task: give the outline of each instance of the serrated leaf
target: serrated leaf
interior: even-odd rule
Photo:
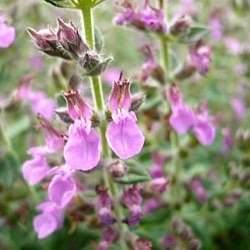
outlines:
[[[114,179],[115,182],[123,184],[135,184],[151,180],[151,178],[147,170],[140,165],[134,161],[128,161],[126,164],[129,168],[128,172],[123,177]]]
[[[180,43],[189,44],[197,42],[200,39],[207,35],[211,32],[211,29],[207,27],[201,26],[192,26],[187,34],[184,35],[178,38],[177,41]]]
[[[54,6],[61,8],[76,8],[76,6],[71,2],[73,1],[67,0],[43,0],[46,2],[53,5]]]

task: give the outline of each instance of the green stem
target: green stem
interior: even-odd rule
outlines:
[[[110,191],[111,196],[114,202],[114,210],[115,214],[118,219],[118,226],[121,231],[121,233],[127,231],[126,225],[119,220],[124,217],[122,209],[119,203],[118,190],[117,186],[112,180],[108,174],[106,169],[103,166],[103,176],[105,183],[106,187],[108,187]],[[94,26],[93,15],[92,11],[91,4],[86,1],[82,6],[82,14],[84,23],[85,37],[87,43],[91,50],[95,50],[94,33]],[[103,94],[101,80],[99,76],[90,77],[92,94],[96,109],[104,114],[105,108],[104,99]],[[109,159],[111,158],[111,152],[107,142],[105,134],[106,134],[107,125],[106,122],[102,122],[100,129],[101,136],[102,140],[102,146],[103,154],[104,158]],[[123,237],[121,237],[120,242],[121,249],[126,250],[127,248],[126,243]]]

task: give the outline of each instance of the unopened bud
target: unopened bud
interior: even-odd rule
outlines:
[[[182,16],[176,20],[176,21],[170,29],[170,33],[175,36],[182,35],[183,35],[189,31],[187,30],[189,30],[192,23],[192,19],[191,17],[187,15],[184,15]]]
[[[78,57],[84,54],[89,50],[88,46],[83,42],[83,40],[79,34],[78,30],[75,27],[71,21],[69,24],[64,23],[59,17],[58,20],[58,25],[57,38],[62,47],[75,59],[78,59]]]
[[[44,29],[37,32],[37,31],[31,28],[27,28],[27,30],[30,36],[33,38],[38,49],[51,56],[61,57],[61,58],[65,59],[70,60],[71,58],[65,51],[60,48],[60,43],[58,42],[56,34],[50,29]]]
[[[151,250],[152,248],[152,244],[149,240],[142,238],[138,238],[134,243],[134,250]]]
[[[201,245],[200,241],[198,239],[194,239],[192,240],[191,240],[187,247],[187,250],[196,250],[200,249]]]
[[[193,234],[190,228],[186,226],[181,230],[180,235],[180,236],[183,241],[187,241],[191,239],[193,235]]]
[[[112,163],[109,168],[109,172],[111,177],[114,178],[119,178],[123,177],[128,170],[129,169],[127,165],[126,166],[123,162],[119,161],[115,161],[117,162]]]

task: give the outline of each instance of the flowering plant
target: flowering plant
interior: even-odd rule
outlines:
[[[0,125],[0,202],[1,206],[0,225],[4,232],[0,234],[0,246],[4,249],[47,249],[127,249],[143,250],[160,249],[248,249],[249,222],[246,218],[249,207],[249,132],[246,128],[249,114],[247,108],[249,97],[247,79],[249,75],[248,44],[240,41],[242,34],[237,28],[242,27],[245,20],[242,16],[250,7],[247,3],[231,0],[229,4],[190,0],[171,1],[167,0],[147,0],[139,1],[125,0],[113,2],[106,0],[28,0],[22,7],[19,3],[11,4],[4,0],[5,4],[0,4],[5,14],[0,14],[0,52],[5,60],[0,59],[2,91],[0,95],[1,118]],[[225,17],[230,21],[226,25]]]

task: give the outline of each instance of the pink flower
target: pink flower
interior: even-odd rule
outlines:
[[[183,134],[187,132],[192,126],[194,123],[194,114],[192,110],[187,106],[184,104],[180,105],[179,105],[172,114],[169,121],[171,125],[179,134]]]
[[[0,17],[0,48],[6,48],[8,47],[14,42],[15,38],[15,29],[14,27],[10,27],[5,24],[6,20],[6,16],[2,15]]]
[[[32,79],[30,76],[25,76],[17,90],[17,97],[22,100],[27,101],[31,106],[32,111],[37,114],[41,114],[46,120],[52,120],[56,106],[55,101],[50,98],[48,98],[44,91],[38,91],[36,92],[32,90],[30,83]]]
[[[211,118],[209,117],[207,108],[206,103],[202,103],[200,106],[198,111],[196,115],[196,119],[193,130],[196,137],[201,144],[205,146],[211,145],[214,141],[215,137],[215,129],[212,123],[211,122]]]
[[[217,41],[221,40],[223,34],[222,27],[221,23],[219,19],[216,15],[214,15],[210,18],[209,23],[212,30],[211,32],[211,36],[212,40]]]
[[[209,70],[212,54],[212,48],[206,44],[204,40],[200,39],[195,45],[190,47],[190,56],[191,64],[193,64],[197,69],[201,75],[207,75],[207,74]]]
[[[235,114],[239,121],[240,120],[241,120],[245,117],[246,109],[244,101],[242,99],[238,98],[237,99],[236,97],[231,100],[231,106],[233,110],[235,113]]]
[[[115,19],[115,23],[119,25],[129,25],[138,28],[136,29],[154,31],[152,32],[166,33],[167,31],[167,27],[164,21],[164,13],[161,9],[157,9],[151,6],[150,5],[148,0],[146,0],[144,6],[143,10],[141,11],[136,10],[136,6],[134,6],[130,3],[128,1],[124,1],[123,5],[124,9],[123,10]]]
[[[137,119],[134,112],[128,112],[131,105],[130,85],[130,81],[126,80],[122,81],[124,82],[119,81],[115,81],[110,97],[109,102],[109,106],[112,112],[112,116],[113,120],[108,126],[106,133],[106,137],[109,145],[118,157],[122,159],[126,159],[130,158],[139,153],[142,149],[145,139],[143,134],[140,129],[136,123]]]
[[[207,192],[205,188],[204,188],[202,183],[200,179],[196,178],[195,178],[191,180],[190,186],[192,190],[195,194],[200,203],[204,204],[207,200]]]
[[[49,167],[44,156],[39,155],[37,156],[36,156],[32,159],[25,162],[22,167],[22,172],[25,180],[31,185],[33,185],[39,182],[46,177],[49,170]]]
[[[182,100],[182,96],[179,87],[176,85],[172,85],[169,90],[168,93],[168,99],[171,105],[172,110],[172,114],[170,117],[169,122],[172,127],[180,134],[183,134],[187,132],[193,125],[195,121],[195,117],[194,113],[189,107],[184,104]]]
[[[58,207],[63,208],[68,204],[75,194],[76,192],[76,186],[74,180],[69,176],[71,175],[63,174],[59,174],[55,176],[54,176],[51,182],[50,183],[48,190],[48,193],[50,201],[54,202]]]
[[[37,208],[43,212],[43,213],[35,217],[33,224],[35,230],[38,235],[38,238],[41,239],[45,238],[50,235],[54,232],[59,229],[63,226],[63,214],[62,210],[58,209],[55,204],[54,204],[50,202],[47,202],[40,204]]]
[[[75,120],[74,124],[70,125],[69,130],[69,137],[67,142],[64,148],[64,156],[66,163],[76,170],[81,170],[86,171],[90,170],[95,167],[98,163],[100,158],[100,154],[101,142],[99,135],[95,131],[94,129],[87,126],[85,122],[81,120]]]
[[[67,164],[76,170],[81,170],[86,171],[90,170],[95,167],[98,163],[100,158],[101,142],[99,135],[96,132],[91,126],[91,110],[87,103],[82,99],[80,95],[76,89],[74,89],[62,94],[65,96],[68,106],[68,111],[70,116],[75,122],[69,126],[69,135],[68,140],[64,148],[64,157]]]

